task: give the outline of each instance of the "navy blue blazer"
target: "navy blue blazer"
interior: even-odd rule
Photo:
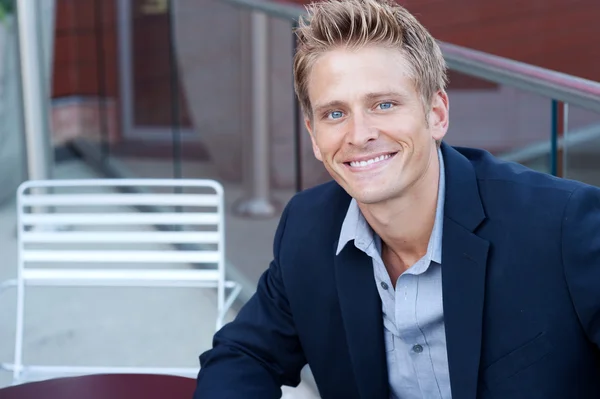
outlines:
[[[442,145],[447,179],[442,253],[443,299],[452,399],[577,399],[600,398],[600,189],[535,172],[516,164],[502,162],[484,151]],[[389,388],[383,335],[382,312],[370,258],[350,244],[336,257],[337,240],[351,198],[341,187],[332,182],[301,192],[290,201],[282,215],[274,240],[274,260],[261,277],[256,293],[240,312],[235,321],[222,328],[214,337],[213,349],[201,355],[196,399],[259,398],[279,398],[281,385],[298,385],[301,368],[309,363],[322,398],[361,399],[389,398]]]

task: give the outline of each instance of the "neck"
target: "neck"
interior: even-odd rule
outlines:
[[[425,255],[435,220],[439,183],[439,159],[436,150],[430,157],[426,170],[418,180],[401,195],[381,203],[373,204],[359,204],[360,209],[370,226],[381,239],[385,250],[390,251],[406,265],[410,265]]]

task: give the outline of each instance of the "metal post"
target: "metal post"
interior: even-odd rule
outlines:
[[[559,125],[559,102],[553,99],[551,102],[551,141],[550,164],[550,173],[554,176],[558,176],[558,141],[559,131],[561,128]]]
[[[181,130],[181,123],[179,83],[179,71],[177,61],[177,52],[176,48],[174,7],[173,2],[167,2],[165,11],[169,15],[169,57],[170,79],[170,97],[171,113],[170,117],[171,121],[172,141],[173,167],[173,177],[180,180],[183,176]],[[180,187],[176,187],[176,190],[180,190]]]
[[[552,100],[552,124],[551,155],[551,172],[554,176],[565,177],[566,167],[566,138],[565,134],[568,127],[568,104],[556,100]]]
[[[40,41],[41,36],[39,31],[42,27],[38,8],[40,3],[36,1],[26,0],[17,0],[17,12],[22,91],[24,128],[27,156],[28,178],[32,180],[49,179],[51,174],[50,169],[52,162],[51,142],[49,125],[47,85],[44,68],[47,62],[44,55]]]
[[[252,179],[252,185],[249,196],[238,201],[234,207],[234,211],[238,214],[246,216],[258,217],[273,216],[276,211],[276,206],[270,197],[269,148],[269,121],[268,114],[269,100],[268,67],[268,17],[263,13],[254,10],[251,15],[252,59],[252,80],[251,84],[252,90],[252,163],[251,167]]]
[[[569,104],[564,102],[563,107],[563,129],[562,152],[562,177],[567,178],[567,166],[568,159],[567,155],[568,151],[568,139],[567,141],[568,133],[568,126]]]

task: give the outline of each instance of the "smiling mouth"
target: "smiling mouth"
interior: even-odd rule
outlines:
[[[356,168],[365,167],[376,164],[383,161],[387,160],[391,158],[397,154],[397,152],[393,152],[395,153],[390,153],[381,155],[367,160],[359,161],[346,162],[346,165]]]

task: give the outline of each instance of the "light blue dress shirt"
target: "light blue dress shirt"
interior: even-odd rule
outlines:
[[[445,186],[444,163],[439,149],[440,177],[435,221],[426,254],[399,277],[394,288],[381,257],[381,240],[371,229],[354,199],[351,202],[342,226],[337,252],[338,254],[350,240],[354,240],[354,245],[372,258],[375,280],[382,304],[384,331],[391,397],[395,399],[451,399],[451,392],[447,354],[443,310],[442,285],[442,238]]]

